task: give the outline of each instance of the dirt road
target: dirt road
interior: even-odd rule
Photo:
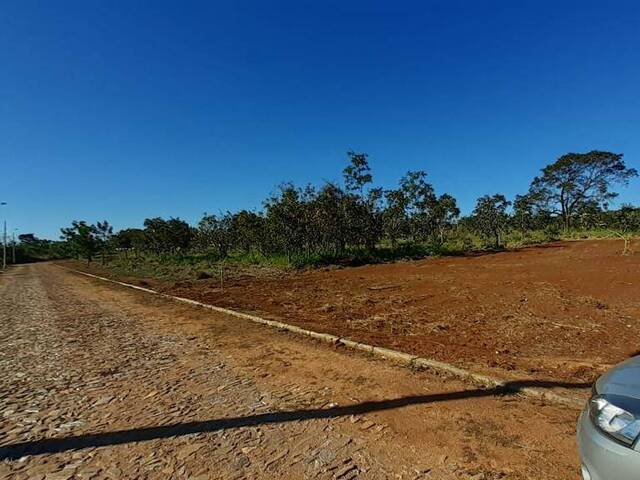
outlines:
[[[338,350],[240,320],[85,278],[46,263],[14,268],[0,278],[0,478],[33,479],[222,478],[415,479],[578,479],[573,430],[578,411],[567,408],[541,404],[515,396],[504,396],[428,372],[415,372],[367,357]]]

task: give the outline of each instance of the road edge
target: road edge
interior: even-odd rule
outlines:
[[[376,346],[329,334],[317,332],[274,320],[270,320],[257,316],[217,306],[182,297],[174,296],[151,289],[85,272],[57,264],[53,264],[62,269],[106,282],[112,283],[183,303],[189,304],[275,328],[311,338],[334,345],[340,345],[355,351],[363,352],[409,367],[429,369],[448,374],[465,381],[471,382],[494,388],[502,388],[528,397],[566,406],[577,407],[582,407],[584,400],[551,392],[536,387],[519,386],[517,382],[513,382],[477,373],[443,362],[410,354],[405,352]]]

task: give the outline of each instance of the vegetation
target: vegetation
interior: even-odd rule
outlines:
[[[491,196],[484,196],[479,199],[473,212],[472,220],[472,224],[477,231],[490,238],[494,238],[494,247],[497,249],[502,247],[502,236],[509,223],[509,217],[507,213],[507,208],[510,204],[504,195],[498,194]]]
[[[584,154],[570,153],[562,156],[554,163],[544,168],[541,176],[535,178],[531,184],[529,196],[533,205],[540,211],[560,216],[565,229],[569,229],[576,214],[590,209],[595,210],[606,207],[608,202],[618,195],[611,191],[611,187],[617,184],[626,184],[630,178],[639,175],[635,169],[627,168],[622,159],[622,154],[600,151],[592,151]]]
[[[89,264],[97,254],[101,254],[104,264],[112,248],[111,239],[113,233],[113,229],[106,220],[103,222],[99,222],[95,225],[89,225],[84,221],[73,221],[71,227],[61,229],[62,237],[66,242],[71,253],[77,256],[86,259]]]
[[[19,247],[33,259],[64,256],[76,256],[90,262],[98,257],[104,262],[114,260],[131,268],[137,265],[181,264],[190,270],[204,270],[217,262],[298,266],[343,263],[355,264],[434,255],[466,254],[475,251],[516,247],[562,238],[582,238],[593,235],[625,239],[624,253],[630,253],[630,239],[640,232],[640,209],[626,205],[617,210],[609,210],[609,202],[616,197],[615,186],[626,183],[638,173],[625,165],[621,154],[593,150],[585,154],[568,153],[544,169],[532,182],[528,192],[509,201],[502,193],[480,197],[471,215],[461,218],[455,197],[447,193],[437,194],[425,171],[408,171],[394,188],[385,190],[374,186],[368,157],[365,153],[348,152],[348,164],[342,173],[342,183],[326,182],[319,186],[308,185],[302,188],[286,183],[277,188],[276,192],[264,201],[262,210],[205,214],[195,227],[178,218],[147,218],[142,229],[128,228],[115,233],[107,221],[90,225],[84,221],[74,221],[71,226],[61,229],[63,242],[49,242],[36,239],[33,235],[21,235]]]
[[[70,254],[67,243],[41,239],[30,233],[18,235],[18,241],[8,245],[9,250],[8,255],[8,260],[13,261],[13,252],[15,252],[16,263],[25,263],[45,260],[67,258]]]

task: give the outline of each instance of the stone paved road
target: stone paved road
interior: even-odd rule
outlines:
[[[578,479],[572,430],[578,412],[515,397],[496,397],[474,387],[427,372],[414,372],[376,360],[339,350],[233,318],[78,276],[49,263],[14,268],[0,277],[0,478],[31,479],[239,479],[243,478],[396,479]]]

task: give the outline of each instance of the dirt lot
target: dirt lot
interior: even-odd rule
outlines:
[[[621,256],[621,242],[604,240],[555,243],[516,251],[467,257],[433,259],[351,268],[314,270],[263,277],[247,276],[226,281],[222,291],[218,279],[171,283],[145,279],[143,283],[173,294],[265,316],[312,329],[418,354],[509,378],[546,378],[590,381],[603,370],[640,350],[640,330],[637,323],[640,316],[640,254]]]
[[[578,478],[574,434],[577,409],[537,403],[518,396],[504,396],[428,372],[418,372],[340,350],[248,322],[77,275],[49,264],[18,267],[0,277],[0,479],[29,480],[209,479],[301,478],[334,480],[367,479],[567,480]]]

